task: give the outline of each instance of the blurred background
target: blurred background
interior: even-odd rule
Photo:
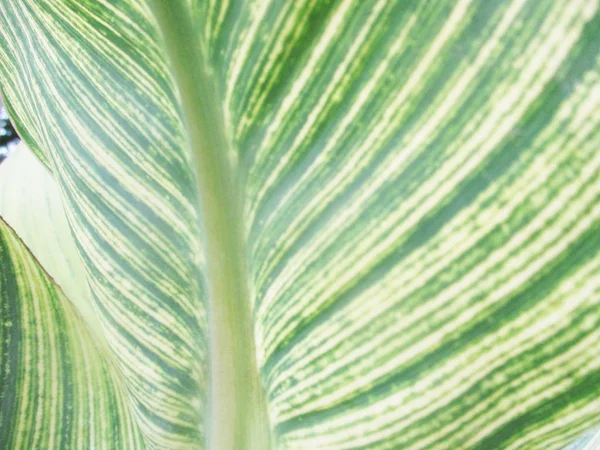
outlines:
[[[2,99],[0,97],[0,164],[5,159],[20,139],[11,122],[8,116],[8,114],[4,106]]]

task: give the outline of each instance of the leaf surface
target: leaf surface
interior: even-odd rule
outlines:
[[[202,275],[195,185],[175,93],[150,11],[142,2],[19,1],[4,2],[1,15],[2,66],[0,78],[6,102],[15,117],[19,133],[38,155],[42,155],[58,182],[72,232],[85,267],[92,296],[108,342],[125,378],[134,414],[149,446],[160,448],[187,448],[201,446],[204,440],[203,421],[205,376],[205,289]]]
[[[58,184],[47,169],[24,143],[20,143],[13,151],[8,159],[0,165],[0,216],[12,229],[17,230],[20,238],[43,268],[76,307],[97,339],[103,339],[103,333],[93,306],[84,268],[77,251],[63,207]]]
[[[600,201],[600,47],[600,19],[597,0],[425,1],[356,0],[250,1],[189,1],[198,40],[180,43],[200,46],[217,78],[229,146],[222,149],[243,189],[246,251],[239,256],[247,262],[258,362],[276,443],[282,448],[537,449],[560,448],[598,424],[600,407]],[[207,348],[203,249],[197,224],[202,221],[192,158],[183,127],[186,98],[171,74],[156,24],[145,2],[9,1],[1,16],[0,80],[22,136],[48,163],[60,186],[68,216],[108,338],[124,372],[138,422],[153,447],[201,446]]]
[[[560,448],[598,421],[600,408],[599,355],[600,134],[599,19],[597,2],[351,1],[243,2],[238,17],[230,6],[212,28],[223,30],[215,41],[214,58],[223,71],[225,99],[246,182],[246,216],[255,308],[258,356],[275,430],[282,448],[530,449]]]
[[[13,449],[54,448],[145,449],[141,434],[131,412],[127,395],[117,372],[105,353],[97,346],[76,310],[41,267],[14,232],[4,221],[0,220],[0,435],[3,447]]]

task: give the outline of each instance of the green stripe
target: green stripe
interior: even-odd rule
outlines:
[[[200,269],[203,264],[198,229],[198,205],[194,177],[185,148],[179,113],[166,62],[160,57],[160,43],[148,9],[137,2],[15,2],[3,4],[3,43],[19,55],[1,68],[0,83],[9,87],[5,95],[11,101],[24,91],[15,78],[35,84],[26,101],[19,101],[19,107],[38,111],[45,121],[42,127],[29,127],[34,140],[42,143],[60,188],[73,235],[85,267],[94,302],[108,342],[125,377],[136,419],[150,447],[186,448],[203,444],[204,387],[206,378],[204,284]],[[37,120],[29,113],[28,120]]]
[[[40,266],[14,232],[0,220],[0,334],[2,344],[0,386],[0,435],[4,447],[18,449],[41,448],[92,448],[105,449],[128,448],[146,448],[132,416],[120,376],[104,352],[95,343],[75,309]]]
[[[217,82],[215,92],[184,84],[202,75],[187,32],[162,24],[169,54],[180,59],[171,72],[157,23],[145,1],[8,0],[0,14],[0,83],[29,145],[46,158],[59,185],[65,209],[107,340],[124,374],[134,414],[150,447],[195,448],[205,443],[204,417],[209,354],[218,372],[212,311],[231,304],[208,292],[219,276],[224,286],[247,286],[252,303],[253,333],[239,329],[229,334],[256,340],[256,355],[277,445],[282,448],[559,449],[598,424],[599,399],[600,243],[600,102],[599,5],[597,0],[412,1],[392,0],[228,0],[188,1],[199,48]],[[243,196],[243,218],[233,218],[210,236],[227,235],[229,229],[242,229],[246,241],[231,247],[220,241],[202,246],[198,224],[210,224],[233,209],[210,189],[196,189],[208,177],[235,179]],[[214,145],[195,133],[195,114],[208,108],[219,127],[223,110],[224,138]],[[209,145],[215,154],[195,167],[193,149]],[[248,267],[247,275],[231,270],[234,264]],[[220,95],[223,104],[204,104]],[[228,267],[217,266],[220,251]],[[222,161],[215,174],[210,160]]]
[[[247,218],[260,362],[278,442],[284,448],[471,448],[484,441],[484,448],[558,448],[597,422],[598,387],[591,383],[586,397],[564,403],[571,388],[559,383],[572,376],[574,383],[594,373],[597,334],[588,327],[598,318],[597,266],[589,266],[598,229],[598,55],[598,5],[590,0],[575,3],[519,1],[493,2],[379,2],[305,2],[295,5],[266,2],[263,17],[259,6],[235,30],[241,38],[225,63],[227,103],[247,185]],[[573,336],[573,330],[581,321],[589,325]],[[558,400],[543,407],[546,396]],[[525,337],[539,333],[539,343]]]

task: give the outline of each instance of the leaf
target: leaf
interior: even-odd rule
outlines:
[[[212,367],[210,416],[219,415],[216,392],[244,389],[253,382],[233,370],[213,371],[226,355],[216,333],[235,342],[256,340],[256,356],[276,445],[282,448],[533,449],[560,448],[599,423],[600,279],[599,47],[600,21],[597,1],[446,1],[344,0],[192,2],[153,2],[153,13],[143,1],[91,2],[8,1],[1,19],[0,80],[22,136],[47,161],[61,188],[67,213],[109,341],[124,372],[138,422],[151,446],[191,448],[205,441],[203,406],[208,352]],[[238,429],[236,415],[248,415],[245,402],[234,405],[233,423],[209,423],[209,445],[221,450],[214,437]],[[243,300],[246,277],[254,331],[249,333]],[[222,244],[240,228],[244,231],[244,248]],[[235,193],[218,192],[210,177],[220,180]],[[243,199],[243,217],[235,212],[236,193]],[[237,301],[222,295],[229,279]]]
[[[102,449],[125,448],[144,448],[142,437],[131,414],[126,394],[111,363],[95,344],[76,311],[52,280],[42,269],[13,231],[0,219],[0,367],[0,433],[3,447],[18,449],[43,448],[93,448]]]
[[[267,2],[239,14],[240,26],[220,25],[222,29],[240,30],[227,46],[223,75],[232,125],[247,180],[246,207],[259,360],[275,431],[283,448],[371,448],[442,449],[559,448],[597,422],[600,408],[599,335],[600,137],[599,19],[597,2],[393,2]]]
[[[59,188],[52,176],[26,145],[20,143],[7,160],[0,165],[0,216],[14,229],[19,231],[19,237],[32,253],[43,268],[76,307],[96,339],[103,339],[103,333],[92,304],[91,295],[82,263],[76,249],[62,204]]]
[[[43,154],[60,187],[65,211],[85,267],[92,296],[108,342],[126,382],[133,413],[150,448],[192,448],[204,442],[203,422],[205,374],[205,288],[200,269],[202,262],[198,232],[196,189],[173,87],[149,10],[137,2],[119,1],[110,5],[93,2],[17,2],[3,2],[2,21],[2,72],[0,84],[20,135],[39,154]]]

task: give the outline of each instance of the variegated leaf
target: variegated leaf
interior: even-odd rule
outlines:
[[[558,449],[600,420],[600,53],[600,18],[597,1],[351,1],[249,2],[239,12],[223,3],[216,26],[226,44],[214,50],[216,65],[222,60],[225,98],[246,184],[246,222],[254,292],[258,356],[275,432],[282,448],[523,449]]]
[[[110,359],[94,342],[77,311],[41,267],[14,232],[4,221],[0,220],[0,439],[3,449],[54,449],[73,448],[116,449],[120,448],[137,449],[145,448],[141,434],[131,412],[127,395],[119,375]]]
[[[108,339],[126,377],[136,418],[151,447],[199,447],[205,438],[202,422],[207,348],[205,331],[211,327],[213,368],[223,356],[215,350],[230,333],[234,342],[256,340],[256,355],[276,445],[283,448],[532,449],[560,448],[600,421],[600,259],[600,126],[600,19],[597,0],[402,1],[398,0],[241,0],[180,2],[119,0],[114,2],[7,0],[0,15],[0,81],[20,133],[55,175]],[[253,380],[214,368],[211,393],[242,389]],[[211,177],[235,182],[232,196],[211,194]],[[242,246],[220,244],[229,227],[244,229]],[[243,299],[252,304],[254,332],[249,331]],[[225,301],[229,283],[242,313]],[[205,285],[211,287],[211,314],[207,322]],[[243,200],[243,216],[234,212],[238,196]],[[237,430],[217,421],[213,429]]]
[[[204,288],[200,269],[202,265],[197,224],[197,204],[193,172],[190,168],[175,93],[150,11],[139,2],[18,1],[3,2],[1,15],[2,53],[1,82],[5,100],[21,136],[50,168],[59,183],[65,209],[86,270],[93,299],[108,342],[125,377],[134,415],[151,448],[191,448],[204,442],[202,420],[205,378]]]

